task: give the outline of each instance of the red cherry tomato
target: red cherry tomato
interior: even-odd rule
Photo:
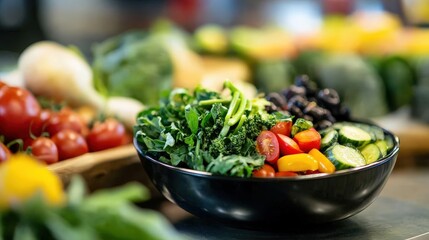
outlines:
[[[253,171],[252,176],[255,177],[273,177],[275,176],[275,172],[274,168],[270,165],[268,164],[264,164],[261,168]]]
[[[276,134],[281,134],[289,137],[291,132],[292,125],[292,121],[281,121],[283,122],[279,122],[270,129],[270,131]]]
[[[280,151],[282,155],[287,155],[292,154],[303,153],[303,152],[295,141],[289,137],[281,134],[278,134],[276,135],[279,143]]]
[[[275,165],[279,157],[279,144],[275,134],[269,131],[262,131],[257,138],[257,149],[260,154],[266,156],[265,160],[269,163],[273,165]]]
[[[4,136],[7,141],[20,138],[26,138],[30,136],[30,125],[39,114],[40,112],[40,107],[35,97],[28,91],[21,88],[4,86],[0,88],[0,134]]]
[[[275,173],[275,177],[292,177],[297,176],[299,175],[295,172],[289,171],[280,171]]]
[[[10,157],[11,153],[9,149],[1,142],[0,143],[0,164],[5,161]]]
[[[59,132],[52,137],[52,141],[54,142],[57,147],[60,161],[62,160],[71,158],[79,156],[88,152],[88,146],[86,142],[84,137],[80,134],[70,129],[64,129]]]
[[[321,136],[314,128],[310,128],[310,129],[302,131],[296,134],[293,138],[300,148],[303,151],[307,153],[311,150],[315,148],[316,149],[320,149],[321,140]]]
[[[37,137],[41,136],[41,135],[46,129],[47,124],[52,115],[52,111],[47,109],[42,109],[38,116],[34,120],[31,125],[31,134],[32,134]]]
[[[103,122],[99,122],[95,123],[93,127],[90,131],[86,139],[91,152],[112,148],[122,145],[126,139],[126,131],[124,125],[115,119],[109,118]]]
[[[63,108],[58,112],[54,112],[50,118],[46,125],[46,131],[52,136],[61,131],[65,129],[69,129],[74,131],[80,134],[85,135],[88,133],[88,129],[84,122],[78,114],[70,109],[71,108]]]
[[[46,163],[47,164],[52,164],[58,162],[59,158],[58,151],[58,149],[53,140],[50,139],[45,137],[40,137],[33,140],[33,141],[31,145],[31,151],[33,156],[37,158],[37,159]]]

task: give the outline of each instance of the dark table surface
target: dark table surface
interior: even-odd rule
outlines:
[[[429,239],[429,168],[405,169],[394,170],[387,183],[380,195],[367,209],[348,219],[324,225],[296,227],[285,226],[282,230],[268,230],[240,229],[200,219],[189,214],[173,204],[165,202],[161,205],[160,209],[171,221],[178,230],[193,239],[209,240],[226,239],[293,239],[409,239],[417,240]]]

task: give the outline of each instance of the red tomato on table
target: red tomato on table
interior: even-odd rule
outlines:
[[[3,135],[6,139],[8,141],[16,139],[22,139],[30,137],[30,127],[32,123],[37,117],[41,111],[40,106],[35,97],[28,91],[24,89],[16,87],[4,86],[0,88],[0,135]]]
[[[50,139],[45,137],[39,137],[34,140],[31,144],[31,154],[39,160],[46,163],[47,164],[52,164],[58,162],[59,158],[58,151],[58,149],[53,140]]]
[[[85,123],[78,114],[69,108],[68,109],[67,107],[62,109],[58,112],[54,112],[46,124],[46,131],[51,135],[49,136],[53,136],[57,133],[65,129],[70,129],[82,135],[86,135],[89,131]]]
[[[91,152],[112,148],[119,146],[123,144],[127,141],[126,137],[126,131],[124,125],[115,119],[109,118],[103,122],[99,122],[95,123],[93,127],[90,131],[86,139]]]
[[[54,142],[58,149],[59,158],[60,162],[62,160],[71,158],[79,156],[88,152],[88,147],[87,143],[82,135],[72,130],[68,129],[64,129],[59,132],[52,137],[52,141]]]

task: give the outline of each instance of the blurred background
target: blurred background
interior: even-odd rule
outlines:
[[[104,81],[104,90],[114,94],[122,95],[125,82],[136,77],[134,70],[143,76],[140,86],[148,86],[160,79],[172,79],[171,86],[193,88],[199,84],[215,89],[221,88],[223,80],[228,78],[243,83],[252,95],[258,92],[280,92],[292,84],[297,75],[306,74],[321,87],[335,88],[357,118],[370,118],[399,134],[403,140],[400,144],[412,155],[428,155],[429,93],[429,0],[218,0],[0,0],[0,73],[14,69],[21,53],[31,44],[43,40],[51,40],[66,46],[73,45],[83,53],[88,62]],[[123,71],[114,76],[116,66],[109,65],[113,55],[120,64],[141,61],[139,69]],[[129,56],[117,56],[134,43],[143,41],[141,57],[136,59]],[[172,67],[160,55],[161,51],[155,51],[158,42],[169,55]],[[145,104],[153,104],[157,98],[153,93],[139,99]],[[108,82],[114,78],[123,78],[124,83],[119,90]],[[148,43],[146,39],[156,39],[155,43]],[[132,97],[139,97],[126,91]]]

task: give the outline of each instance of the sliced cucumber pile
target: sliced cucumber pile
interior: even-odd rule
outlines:
[[[322,137],[321,144],[321,149],[331,162],[335,165],[337,170],[361,166],[375,162],[386,156],[394,147],[394,140],[392,136],[385,134],[382,128],[364,123],[343,122],[339,122],[334,124],[329,128],[322,130],[320,133]]]

